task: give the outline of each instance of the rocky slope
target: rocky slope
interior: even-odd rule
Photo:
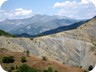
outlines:
[[[33,38],[14,38],[0,37],[0,48],[7,48],[9,50],[16,52],[23,52],[28,49],[32,55],[40,57],[45,56],[50,60],[57,61],[61,63],[62,63],[72,66],[81,66],[85,69],[88,69],[89,66],[92,65],[94,66],[96,63],[96,30],[95,32],[96,28],[96,18],[94,18],[92,19],[79,27],[76,29],[68,31],[62,32],[55,34],[50,35],[37,38],[31,39]]]

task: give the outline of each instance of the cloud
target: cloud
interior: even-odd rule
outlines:
[[[6,12],[6,16],[7,14],[10,18],[11,17],[24,16],[31,15],[32,14],[32,10],[26,10],[21,8],[17,8],[17,9]]]
[[[89,0],[82,0],[81,3],[86,4],[90,3],[89,2]]]
[[[15,15],[17,16],[24,15],[28,15],[32,13],[32,10],[25,10],[21,8],[19,8],[15,10]]]
[[[60,15],[61,15],[73,18],[83,19],[86,18],[90,18],[94,16],[95,14],[96,16],[96,8],[95,7],[90,0],[86,0],[76,1],[77,0],[72,1],[66,0],[68,1],[60,2],[56,2],[53,7],[58,9],[58,12],[55,14]]]
[[[78,5],[77,4],[77,2],[75,1],[72,2],[68,1],[64,1],[66,2],[60,2],[62,3],[58,2],[57,1],[54,5],[54,8],[58,8],[70,6],[70,7]]]
[[[0,20],[3,19],[7,18],[6,17],[11,19],[15,18],[13,19],[17,18],[15,19],[20,18],[24,18],[32,16],[33,13],[32,10],[28,10],[20,8],[16,8],[18,9],[8,11],[2,10],[0,10]]]
[[[96,0],[90,0],[95,6],[96,8]]]
[[[95,6],[96,8],[96,0],[82,0],[82,3],[87,4],[90,2],[92,2]]]
[[[67,1],[63,2],[59,3],[61,2],[57,2],[54,4],[54,8],[55,8],[68,7],[78,6],[82,5],[87,4],[91,1],[87,0],[81,0],[80,2],[74,1]]]
[[[2,4],[8,0],[0,0],[0,9],[2,5]]]

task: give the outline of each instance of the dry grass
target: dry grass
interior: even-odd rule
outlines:
[[[32,56],[27,57],[25,53],[21,53],[13,52],[3,49],[2,51],[0,48],[0,63],[3,67],[3,68],[7,70],[11,68],[9,67],[14,65],[15,67],[16,65],[19,66],[23,63],[20,62],[20,58],[23,56],[24,56],[28,59],[27,60],[26,64],[30,66],[31,67],[41,70],[41,71],[48,68],[48,67],[52,67],[54,71],[55,70],[58,70],[58,72],[84,72],[84,70],[80,68],[74,67],[70,67],[62,64],[56,63],[58,62],[48,61],[50,60],[45,61],[36,57]],[[9,55],[14,56],[15,60],[15,62],[10,64],[6,64],[2,63],[1,59],[2,59],[3,56],[11,56]]]

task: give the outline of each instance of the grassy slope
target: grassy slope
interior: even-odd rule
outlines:
[[[12,35],[2,30],[0,30],[0,36],[12,37],[15,37],[15,35]]]

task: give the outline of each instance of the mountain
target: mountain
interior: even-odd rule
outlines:
[[[21,53],[27,50],[29,50],[31,54],[35,56],[40,58],[44,57],[48,58],[49,62],[51,59],[51,61],[55,61],[61,64],[64,64],[75,67],[82,67],[84,69],[89,70],[87,69],[91,66],[95,67],[94,66],[96,63],[96,18],[93,18],[85,22],[78,27],[76,27],[76,29],[69,30],[61,32],[54,34],[49,35],[35,38],[14,38],[0,37],[0,48],[4,48],[14,52],[21,52]]]
[[[46,31],[40,34],[44,35],[48,35],[57,33],[69,30],[75,29],[82,25],[83,24],[89,20],[85,21],[81,21],[67,26],[62,26],[55,29],[49,30],[50,31]]]
[[[41,15],[38,14],[29,18],[23,19],[18,19],[14,20],[16,19],[13,20],[7,19],[1,22],[0,23],[0,29],[4,30],[12,34],[20,34],[25,33],[31,35],[33,35],[43,32],[53,29],[57,28],[61,26],[66,26],[77,22],[79,20],[68,18],[63,16],[59,16],[53,15],[55,16]]]
[[[87,22],[89,20],[86,20],[82,21],[84,20],[81,21],[67,26],[61,26],[55,29],[50,30],[40,33],[33,35],[32,35],[25,33],[20,34],[16,34],[17,37],[36,37],[48,35],[57,33],[69,30],[75,29],[81,25]],[[61,22],[61,21],[60,20],[60,22]],[[59,23],[58,22],[58,24],[59,24]]]
[[[16,34],[17,37],[36,37],[48,35],[57,33],[69,30],[76,29],[77,28],[88,21],[90,20],[82,20],[82,21],[74,23],[74,24],[69,25],[65,26],[61,26],[55,29],[53,29],[40,33],[33,35],[32,35],[25,33],[20,34]],[[66,21],[65,19],[64,23]],[[60,22],[63,20],[59,21]],[[58,20],[57,21],[58,23]]]

